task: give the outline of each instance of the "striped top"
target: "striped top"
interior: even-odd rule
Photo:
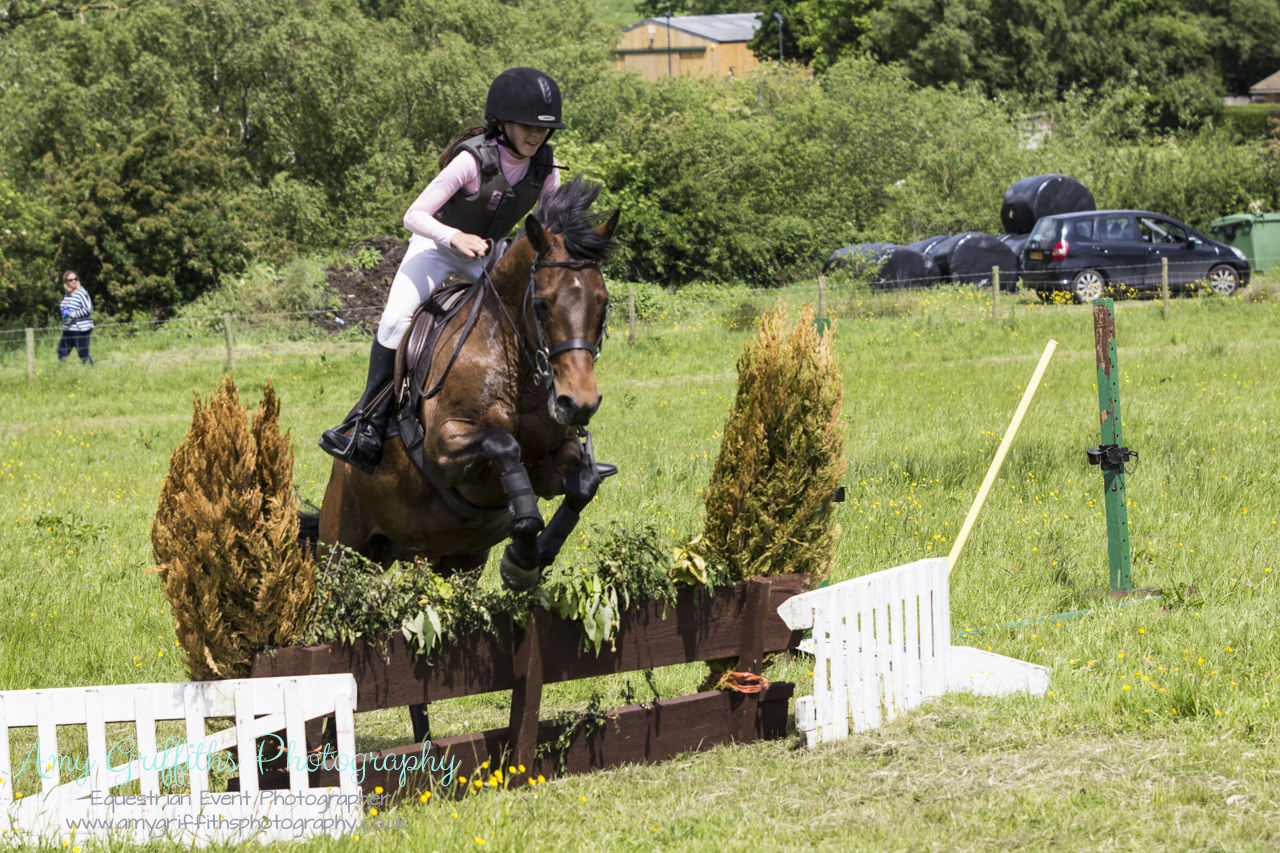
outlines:
[[[90,315],[92,311],[92,301],[86,289],[81,287],[65,297],[60,302],[60,308],[63,318],[63,328],[67,331],[87,331],[93,329],[94,325]]]

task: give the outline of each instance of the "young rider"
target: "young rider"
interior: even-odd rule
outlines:
[[[559,187],[558,165],[547,142],[555,130],[567,127],[561,120],[561,96],[555,80],[534,68],[518,67],[503,71],[490,85],[485,106],[485,126],[470,129],[449,145],[440,159],[441,170],[404,214],[404,225],[412,234],[406,254],[393,281],[371,350],[366,388],[355,412],[342,424],[325,432],[318,442],[325,451],[372,475],[381,457],[383,434],[395,396],[387,393],[375,406],[373,401],[379,389],[393,377],[395,353],[418,306],[427,300],[438,284],[453,273],[473,282],[481,275],[491,246],[503,237],[542,199]]]

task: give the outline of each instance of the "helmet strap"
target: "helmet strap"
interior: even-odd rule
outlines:
[[[505,126],[506,122],[499,122],[495,138],[499,143],[518,156],[520,156],[520,152],[511,141],[508,137],[505,131]],[[554,128],[547,128],[548,132],[538,150],[541,151],[548,143],[556,131]]]
[[[505,122],[499,122],[496,138],[499,143],[518,156],[520,155],[518,150],[506,134],[505,129]]]

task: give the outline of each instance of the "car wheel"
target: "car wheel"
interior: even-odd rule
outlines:
[[[1215,294],[1223,296],[1230,296],[1237,290],[1239,283],[1239,277],[1237,271],[1229,265],[1219,265],[1214,267],[1209,271],[1208,278],[1209,287]]]
[[[1106,283],[1104,276],[1098,271],[1094,269],[1085,269],[1076,274],[1071,283],[1071,291],[1077,301],[1086,304],[1103,296]]]

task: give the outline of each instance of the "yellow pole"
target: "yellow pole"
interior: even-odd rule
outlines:
[[[999,447],[976,497],[966,517],[948,558],[948,569],[949,573],[953,570],[979,513],[1003,463],[1004,459],[1055,350],[1058,341],[1050,339],[1047,344]]]

